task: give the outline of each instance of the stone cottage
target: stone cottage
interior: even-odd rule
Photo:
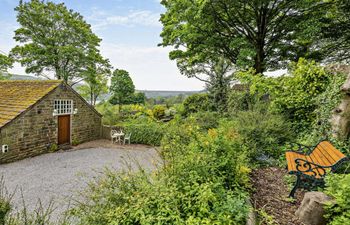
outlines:
[[[50,81],[52,80],[40,81],[0,81],[0,164],[9,162],[53,151],[59,148],[100,138],[101,134],[101,115],[90,105],[74,90],[68,85],[61,81]]]

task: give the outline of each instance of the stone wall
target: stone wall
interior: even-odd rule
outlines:
[[[35,156],[40,154],[49,152],[49,149],[52,144],[57,144],[57,134],[58,130],[57,125],[58,121],[57,116],[53,116],[54,99],[72,99],[74,104],[73,108],[78,108],[77,114],[71,115],[71,142],[76,143],[80,143],[101,138],[101,117],[67,86],[61,85],[24,114],[20,116],[4,127],[0,131],[0,147],[4,144],[9,145],[9,153],[0,153],[0,163],[6,163],[29,157]]]

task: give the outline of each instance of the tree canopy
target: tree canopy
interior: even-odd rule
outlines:
[[[103,94],[108,93],[108,87],[107,83],[110,76],[111,70],[111,66],[108,60],[103,59],[101,55],[95,52],[91,52],[89,55],[89,63],[86,68],[81,74],[81,76],[84,81],[84,85],[78,87],[79,92],[85,99],[89,100],[91,105],[95,105],[98,98]]]
[[[113,104],[119,104],[120,106],[123,104],[127,104],[129,99],[134,95],[135,91],[135,87],[131,78],[128,72],[124,70],[118,69],[116,69],[113,73],[111,80],[110,92],[112,93],[112,98],[111,96],[110,102]]]
[[[332,10],[328,10],[329,16],[332,18],[331,23],[327,24],[327,26],[323,26],[322,32],[323,36],[321,37],[326,40],[323,44],[326,52],[329,56],[330,61],[335,61],[349,63],[350,61],[350,19],[349,21],[350,15],[350,1],[346,0],[333,0],[337,3],[335,5],[336,7]]]
[[[242,0],[209,0],[205,1],[199,0],[162,0],[161,4],[166,8],[166,12],[160,17],[163,25],[161,36],[163,40],[160,46],[172,46],[176,49],[170,52],[170,58],[181,64],[185,61],[189,66],[208,61],[208,56],[220,56],[228,59],[237,66],[244,68],[253,67],[258,74],[268,70],[283,68],[291,61],[296,61],[301,57],[321,60],[324,56],[320,50],[314,47],[322,28],[322,24],[327,22],[327,10],[334,6],[334,1],[312,0],[254,0],[250,1]]]
[[[8,75],[6,74],[7,70],[7,68],[8,70],[11,66],[12,68],[13,60],[7,56],[0,53],[0,80],[3,79],[5,79]]]
[[[20,26],[15,32],[14,39],[21,44],[12,49],[11,53],[22,65],[26,67],[26,72],[48,77],[52,74],[58,79],[64,80],[67,82],[74,82],[78,79],[82,79],[82,74],[94,61],[97,57],[90,57],[100,55],[98,47],[101,40],[93,33],[89,24],[85,22],[82,16],[78,13],[68,9],[63,3],[57,4],[53,2],[49,1],[32,0],[28,2],[20,1],[20,5],[15,8],[17,12],[17,20]]]

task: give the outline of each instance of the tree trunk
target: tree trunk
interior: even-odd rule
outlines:
[[[254,68],[256,72],[256,74],[262,74],[265,70],[265,55],[263,47],[264,49],[264,44],[260,43],[257,48],[256,51],[255,63]]]
[[[118,104],[119,102],[118,107],[118,113],[120,113],[122,106],[121,101],[121,97],[118,97]]]
[[[93,92],[90,88],[90,104],[93,105]]]

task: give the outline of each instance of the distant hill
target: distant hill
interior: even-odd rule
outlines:
[[[136,92],[140,92],[145,94],[146,96],[146,98],[159,98],[157,97],[167,98],[180,95],[189,96],[198,93],[203,93],[206,91],[170,91],[152,90],[136,90]],[[110,98],[111,96],[112,95],[108,93],[108,94],[103,95],[98,99],[102,100],[106,100]]]
[[[10,80],[41,80],[40,78],[32,76],[26,75],[21,75],[13,74],[9,74],[11,75]]]
[[[164,98],[171,97],[181,95],[187,96],[198,93],[202,93],[206,91],[172,91],[152,90],[137,90],[137,92],[140,92],[145,93],[146,97],[149,98],[166,97]],[[35,76],[25,75],[11,74],[10,80],[42,80],[42,78],[36,77]],[[111,96],[108,94],[100,97],[103,99],[107,99]],[[74,86],[74,90],[75,89],[80,85],[78,84]]]
[[[138,90],[137,92],[145,93],[146,97],[149,98],[166,97],[171,97],[180,95],[184,95],[187,96],[192,95],[197,93],[201,93],[205,91],[169,91],[151,90]]]

